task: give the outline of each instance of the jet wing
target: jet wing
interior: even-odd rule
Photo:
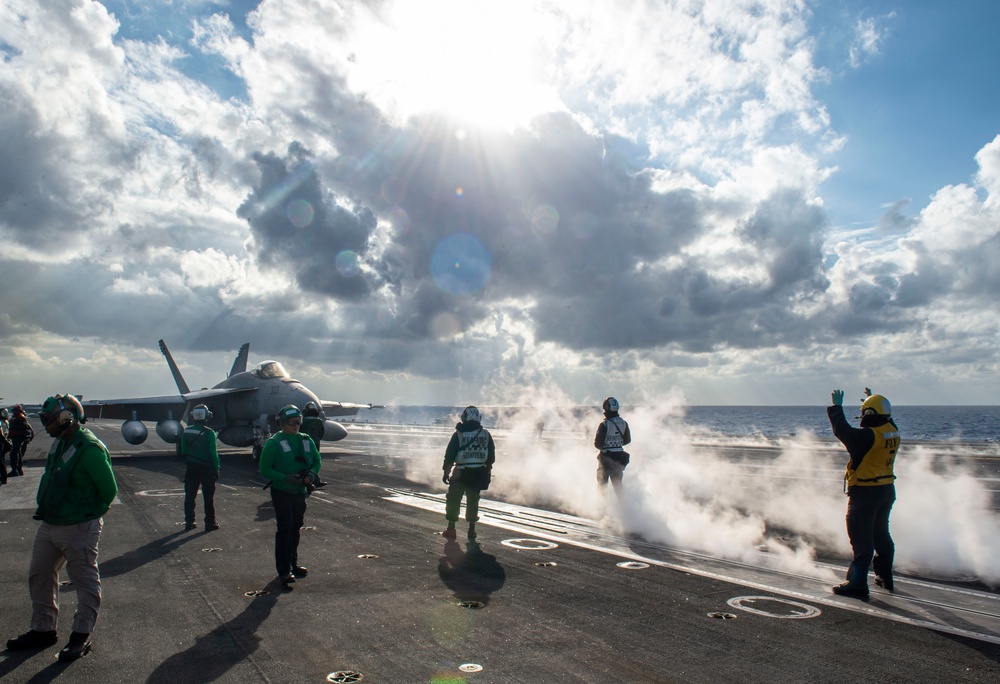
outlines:
[[[228,388],[208,389],[176,395],[105,400],[92,400],[82,402],[88,419],[115,419],[128,420],[133,418],[133,413],[139,421],[159,421],[171,415],[176,421],[181,419],[187,406],[193,403],[208,403],[217,398],[228,395],[258,391],[253,387],[245,388]]]
[[[328,418],[340,416],[352,416],[357,414],[360,409],[365,409],[384,408],[384,406],[370,404],[360,404],[341,402],[321,401],[322,410]]]

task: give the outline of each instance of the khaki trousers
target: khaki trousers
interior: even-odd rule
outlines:
[[[104,521],[100,518],[75,525],[52,525],[42,521],[35,536],[29,570],[29,588],[32,605],[31,629],[39,631],[56,630],[59,607],[59,572],[65,566],[68,577],[77,593],[77,610],[74,617],[72,631],[91,634],[96,623],[102,597],[99,571],[97,562],[99,541]]]

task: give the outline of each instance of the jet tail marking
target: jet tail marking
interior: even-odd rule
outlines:
[[[163,339],[159,339],[159,348],[165,357],[179,391],[182,394],[189,394],[190,390],[167,347]]]
[[[244,343],[241,347],[238,353],[227,378],[239,373],[246,372],[248,359],[249,343]]]

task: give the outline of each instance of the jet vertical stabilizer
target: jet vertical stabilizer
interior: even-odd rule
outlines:
[[[229,373],[227,377],[231,377],[236,374],[246,372],[247,366],[249,348],[250,344],[245,342],[240,349]]]
[[[160,339],[159,346],[161,351],[165,357],[179,391],[182,395],[190,393],[190,389],[183,378],[166,345],[163,339]]]

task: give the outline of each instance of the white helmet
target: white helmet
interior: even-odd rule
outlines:
[[[212,412],[208,410],[207,406],[203,404],[198,404],[191,411],[191,420],[198,422],[204,422],[213,417]]]
[[[613,397],[609,397],[604,400],[603,405],[603,410],[613,412],[618,412],[620,408],[619,401]]]
[[[473,406],[468,406],[463,412],[461,416],[462,421],[465,422],[472,421],[477,422],[481,422],[481,416],[480,412],[477,407]]]

